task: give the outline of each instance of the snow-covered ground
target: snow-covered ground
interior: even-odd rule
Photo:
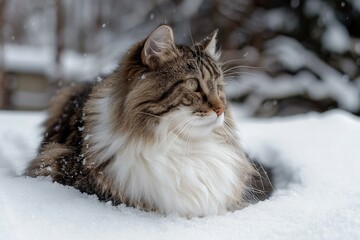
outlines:
[[[276,182],[276,191],[270,199],[250,206],[242,210],[220,216],[186,219],[173,215],[165,217],[155,213],[148,213],[123,206],[114,207],[109,204],[97,201],[96,197],[83,194],[72,188],[53,183],[47,178],[33,179],[18,175],[34,155],[40,139],[40,123],[44,118],[44,113],[26,113],[0,112],[0,239],[8,240],[19,239],[196,239],[360,239],[360,119],[342,111],[332,111],[324,114],[312,113],[293,117],[266,119],[243,119],[237,115],[237,121],[244,146],[251,155],[275,168]]]

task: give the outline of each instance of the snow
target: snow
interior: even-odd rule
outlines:
[[[344,26],[334,21],[334,22],[328,24],[328,25],[322,37],[323,46],[328,50],[337,53],[342,54],[349,50],[349,46],[351,45],[351,39],[347,30]]]
[[[119,56],[123,52],[135,41],[129,38],[123,38],[102,51],[103,52],[87,54],[88,53],[80,54],[72,50],[64,50],[61,56],[61,68],[64,79],[75,81],[82,81],[91,79],[100,74],[107,74],[113,71],[117,66],[117,60]],[[42,74],[46,76],[53,77],[55,73],[56,66],[54,54],[54,49],[44,46],[40,47],[12,44],[6,44],[4,47],[4,60],[5,68],[9,71],[35,73]]]
[[[311,16],[319,14],[321,23],[326,25],[325,31],[322,37],[322,44],[324,48],[331,52],[342,54],[349,50],[349,46],[351,45],[351,40],[350,35],[348,31],[338,20],[335,15],[336,15],[333,10],[326,1],[311,0],[313,1],[306,1],[305,6],[305,14]],[[345,2],[341,2],[341,6],[344,7]],[[359,1],[353,1],[357,3],[352,3],[355,5],[359,3]]]
[[[180,239],[348,239],[360,239],[360,149],[357,145],[360,141],[360,119],[348,113],[338,110],[331,111],[323,114],[313,113],[291,117],[266,119],[243,119],[237,106],[233,106],[243,144],[250,155],[273,167],[275,171],[275,193],[270,199],[250,206],[242,210],[220,216],[186,219],[173,215],[165,217],[155,213],[148,213],[123,206],[114,207],[107,203],[99,202],[96,197],[83,194],[72,188],[53,183],[47,178],[32,179],[19,175],[29,161],[34,155],[40,139],[40,124],[44,119],[45,113],[32,113],[0,112],[0,239]]]
[[[4,60],[5,68],[11,71],[13,70],[17,70],[21,69],[22,71],[29,72],[42,73],[48,75],[50,71],[52,71],[54,59],[52,59],[53,54],[50,48],[32,48],[27,46],[23,46],[14,44],[6,44],[4,47]]]
[[[360,95],[354,83],[347,81],[341,81],[346,77],[323,61],[310,51],[306,49],[296,40],[284,36],[280,37],[277,37],[270,41],[268,51],[267,49],[267,54],[272,55],[277,57],[278,61],[289,69],[294,71],[304,67],[319,76],[322,81],[322,91],[326,91],[326,95],[338,101],[340,106],[345,109],[356,112],[360,109]],[[296,89],[298,84],[289,83]],[[306,87],[309,88],[313,88],[312,83]],[[315,81],[305,81],[311,83]]]
[[[298,27],[298,20],[293,12],[287,11],[287,9],[283,8],[274,8],[276,9],[269,10],[264,14],[265,13],[261,13],[259,14],[263,14],[264,21],[267,26],[267,28],[272,30],[273,31],[280,31],[284,30],[287,31],[291,31],[296,28]]]
[[[358,11],[360,11],[360,2],[357,0],[350,0],[350,1],[355,9]]]

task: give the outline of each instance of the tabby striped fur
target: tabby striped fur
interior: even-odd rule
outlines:
[[[192,46],[175,46],[173,37],[172,28],[162,24],[148,38],[134,45],[124,57],[117,70],[100,83],[83,85],[79,84],[62,90],[53,101],[45,124],[46,132],[37,158],[32,161],[25,173],[30,176],[51,176],[53,180],[62,184],[73,186],[83,192],[97,195],[100,200],[111,201],[115,204],[122,203],[148,211],[157,211],[163,214],[175,213],[187,217],[213,215],[245,207],[248,202],[246,196],[251,185],[250,181],[256,170],[245,155],[240,144],[230,112],[227,107],[223,87],[223,74],[220,66],[216,61],[216,32],[201,42]]]

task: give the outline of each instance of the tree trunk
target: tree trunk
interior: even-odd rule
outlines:
[[[6,0],[0,0],[0,109],[6,109],[10,107],[9,96],[9,90],[7,85],[5,75],[4,60],[4,41],[3,30],[5,23],[5,16],[4,18]]]
[[[55,87],[56,89],[60,87],[61,87],[63,79],[63,72],[61,60],[61,56],[64,48],[64,40],[63,36],[64,22],[64,15],[62,5],[62,0],[55,0],[56,21],[55,32],[55,42],[56,40],[55,47],[55,66],[54,81],[56,85]]]

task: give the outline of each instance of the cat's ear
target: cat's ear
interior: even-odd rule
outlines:
[[[218,60],[220,57],[220,51],[217,51],[216,46],[217,48],[217,36],[218,30],[217,28],[214,32],[200,42],[204,49],[208,54],[210,56],[215,60]]]
[[[165,25],[161,25],[152,32],[145,42],[142,52],[142,62],[151,68],[155,68],[158,65],[172,59],[177,56],[178,51],[177,50],[174,43],[173,31],[169,26]]]

